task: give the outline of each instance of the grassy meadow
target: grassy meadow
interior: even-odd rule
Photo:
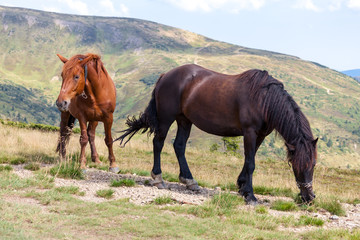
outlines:
[[[277,201],[270,206],[261,205],[244,209],[244,202],[241,197],[229,193],[228,190],[236,190],[235,182],[243,163],[243,158],[236,154],[217,152],[189,147],[187,151],[188,162],[195,178],[199,181],[200,185],[212,188],[218,186],[225,190],[220,195],[216,195],[206,203],[199,206],[174,204],[171,199],[164,197],[155,200],[154,204],[140,206],[130,203],[128,199],[112,200],[112,188],[131,183],[109,183],[109,188],[97,192],[96,195],[110,200],[102,203],[85,202],[75,197],[82,194],[76,187],[59,188],[54,186],[54,178],[45,164],[56,164],[58,160],[55,150],[58,136],[57,132],[52,132],[7,126],[0,124],[0,161],[2,168],[0,168],[0,234],[3,239],[175,239],[348,239],[360,239],[360,230],[330,229],[323,229],[324,221],[301,213],[300,217],[268,214],[271,210],[298,212],[302,209],[309,212],[326,210],[340,216],[346,214],[339,203],[347,203],[356,204],[360,203],[360,176],[358,171],[328,168],[321,166],[316,168],[314,186],[317,197],[316,202],[311,206],[296,204],[297,189],[292,171],[285,160],[266,158],[257,159],[257,164],[254,176],[254,190],[256,194],[290,197],[295,200]],[[152,165],[152,141],[145,136],[136,136],[124,149],[115,144],[115,155],[121,171],[135,173],[139,175],[148,175]],[[178,164],[171,144],[166,144],[162,154],[162,166],[165,180],[177,182]],[[103,163],[102,169],[107,167],[107,150],[102,136],[97,136],[96,144]],[[22,178],[12,172],[17,164],[25,164],[30,170],[34,170],[34,177]],[[73,134],[68,149],[69,155],[77,155],[79,150],[79,135]],[[304,232],[294,229],[308,229]],[[90,155],[89,146],[86,153]]]

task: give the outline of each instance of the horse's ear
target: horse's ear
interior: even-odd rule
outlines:
[[[290,153],[294,153],[295,151],[295,146],[292,145],[285,142],[285,144],[287,148]]]
[[[100,56],[99,56],[95,54],[90,53],[84,58],[86,59],[80,60],[80,64],[83,66],[85,65],[92,60],[96,60],[100,59]]]
[[[313,146],[316,147],[317,142],[318,140],[318,138],[316,138],[316,139],[312,141]]]
[[[69,60],[59,54],[57,54],[57,55],[62,62],[65,63]]]

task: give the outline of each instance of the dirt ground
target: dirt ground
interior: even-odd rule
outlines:
[[[178,183],[173,183],[167,182],[167,189],[161,189],[151,186],[152,179],[149,177],[138,176],[134,174],[116,174],[95,169],[88,169],[86,173],[86,180],[73,180],[69,179],[55,178],[55,187],[66,186],[77,186],[85,194],[85,196],[75,196],[84,201],[96,202],[97,203],[110,200],[96,196],[96,191],[103,189],[109,189],[111,180],[128,179],[132,179],[136,182],[136,186],[132,187],[113,187],[114,192],[112,200],[128,198],[130,202],[139,205],[144,205],[153,202],[155,198],[162,196],[170,197],[178,204],[200,205],[207,201],[215,194],[221,192],[220,188],[213,189],[203,188],[197,192],[187,190],[185,185]],[[288,216],[292,215],[296,218],[300,218],[300,216],[305,215],[322,219],[325,223],[323,228],[327,229],[338,228],[351,229],[360,228],[360,204],[355,205],[341,203],[346,211],[346,216],[335,216],[324,210],[316,212],[299,211],[291,212],[278,211],[269,209],[269,214],[276,216]],[[284,197],[279,197],[256,195],[260,203],[266,206],[270,206],[272,202],[280,199],[290,201],[294,200]],[[13,170],[17,175],[23,178],[27,178],[32,176],[33,172],[24,169],[20,164]],[[294,228],[283,228],[280,230],[298,232],[310,230],[316,227],[308,226],[303,226]],[[255,206],[245,205],[240,207],[249,210],[255,208]]]

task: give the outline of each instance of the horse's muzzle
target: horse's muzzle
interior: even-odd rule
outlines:
[[[60,102],[57,100],[56,99],[56,104],[58,108],[61,112],[64,112],[68,111],[70,103],[70,101],[63,100],[65,101]]]

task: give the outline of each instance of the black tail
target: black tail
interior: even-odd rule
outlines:
[[[123,145],[124,147],[126,144],[135,134],[141,130],[141,134],[144,133],[149,130],[148,134],[150,135],[155,132],[156,133],[158,129],[158,123],[157,112],[155,96],[155,88],[152,93],[152,97],[147,107],[144,112],[139,115],[138,120],[135,116],[131,117],[128,117],[126,121],[127,129],[122,131],[124,134],[114,140],[114,142],[120,140],[120,144],[121,146],[125,138],[129,135],[130,135]]]
[[[74,126],[74,125],[76,118],[71,115],[70,116],[68,120],[67,125],[65,128],[66,129],[60,129],[60,136],[58,142],[57,149],[56,147],[56,152],[58,152],[62,154],[65,149],[65,148],[69,141],[72,130],[72,129]]]

